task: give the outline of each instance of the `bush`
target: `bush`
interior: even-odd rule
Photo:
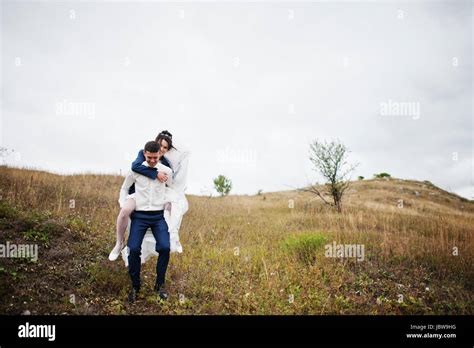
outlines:
[[[80,216],[71,216],[68,221],[67,224],[68,227],[73,230],[80,232],[85,232],[89,230],[89,228],[88,223],[83,220]]]
[[[364,176],[358,176],[358,180],[364,180]]]
[[[59,223],[54,220],[50,219],[50,220],[43,221],[38,227],[38,230],[50,236],[58,236],[62,234],[64,232],[65,228]]]
[[[391,175],[387,173],[383,172],[382,173],[376,174],[374,174],[374,178],[391,178]]]
[[[232,184],[231,180],[227,178],[223,175],[219,175],[218,177],[214,179],[214,185],[217,192],[222,196],[229,194],[229,193],[232,188]]]
[[[320,251],[327,241],[327,237],[321,233],[316,232],[309,232],[290,236],[283,241],[283,250],[296,254],[299,260],[307,264],[313,263],[317,258],[319,251],[323,255]]]
[[[31,229],[25,232],[24,231],[24,235],[27,240],[44,242],[43,243],[47,246],[45,247],[49,247],[49,242],[50,240],[48,232],[39,230]]]
[[[2,202],[0,202],[0,218],[5,218],[9,219],[16,218],[18,217],[20,213],[13,207],[4,201]]]

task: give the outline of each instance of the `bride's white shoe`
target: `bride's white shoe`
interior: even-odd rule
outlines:
[[[114,261],[119,257],[121,250],[123,246],[121,242],[120,244],[116,244],[112,250],[109,255],[109,259],[110,261]]]

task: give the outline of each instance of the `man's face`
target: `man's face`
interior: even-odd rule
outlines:
[[[161,157],[159,152],[153,152],[145,151],[144,154],[146,161],[150,167],[155,167],[158,162],[159,158]]]
[[[168,152],[169,148],[169,144],[168,143],[165,139],[161,139],[160,142],[160,151],[163,156],[166,152]]]

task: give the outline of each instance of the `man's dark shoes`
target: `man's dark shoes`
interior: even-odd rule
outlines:
[[[139,289],[133,288],[132,288],[128,295],[128,302],[130,303],[134,303],[138,297]]]
[[[160,284],[156,283],[154,289],[155,292],[159,295],[160,299],[165,300],[168,298],[168,294],[167,293],[163,288],[163,284]]]

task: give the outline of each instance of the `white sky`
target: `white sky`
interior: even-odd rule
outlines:
[[[400,178],[424,180],[473,199],[473,148],[472,1],[400,2],[205,2],[25,2],[3,1],[1,21],[2,97],[0,125],[0,144],[19,153],[6,159],[10,165],[33,167],[59,173],[94,172],[124,174],[140,148],[165,128],[172,132],[177,146],[192,150],[187,193],[206,193],[212,186],[212,179],[221,173],[232,179],[235,193],[283,190],[302,186],[318,179],[308,158],[309,142],[316,138],[325,139],[338,138],[352,150],[351,160],[361,163],[354,175],[370,176],[383,171]],[[419,105],[420,115],[381,115],[381,102]],[[70,113],[60,106],[68,104],[83,108]]]

